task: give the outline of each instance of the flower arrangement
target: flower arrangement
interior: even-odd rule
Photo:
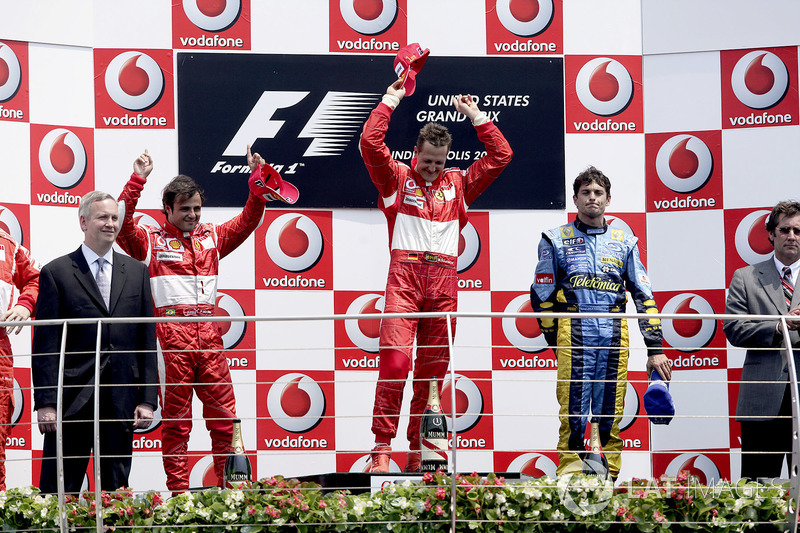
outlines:
[[[509,483],[499,476],[456,475],[456,523],[458,531],[498,532],[515,531],[591,531],[599,530],[656,532],[699,531],[730,532],[750,529],[782,531],[786,519],[788,487],[744,481],[733,484],[724,481],[712,486],[700,486],[695,478],[682,472],[677,478],[637,479],[616,487],[593,476],[573,475]],[[138,495],[127,489],[101,494],[104,531],[161,532],[210,532],[239,531],[245,533],[289,531],[448,532],[451,527],[452,478],[440,472],[424,474],[420,483],[387,484],[380,492],[356,494],[345,491],[324,492],[319,485],[278,477],[264,479],[235,490],[210,489],[200,492],[184,493],[164,501],[156,491]],[[0,492],[0,523],[2,530],[59,531],[59,513],[57,497],[40,495],[37,488],[26,487]],[[97,521],[94,494],[86,492],[81,498],[67,497],[65,511],[70,531],[95,531]]]

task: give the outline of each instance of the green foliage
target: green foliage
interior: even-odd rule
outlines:
[[[724,481],[714,486],[699,486],[697,479],[682,473],[676,478],[663,477],[657,480],[635,480],[615,487],[594,477],[578,475],[510,483],[497,476],[457,475],[455,497],[457,531],[469,532],[612,531],[650,532],[707,531],[721,532],[781,530],[786,518],[788,487],[741,481],[733,485]],[[306,532],[389,531],[400,533],[447,532],[451,529],[452,478],[440,473],[424,475],[421,483],[390,484],[374,494],[352,494],[347,491],[324,492],[319,485],[274,477],[250,483],[237,490],[209,489],[201,492],[185,493],[163,501],[159,493],[134,494],[129,489],[102,494],[102,520],[105,531],[208,533],[230,531],[246,533],[290,531]],[[0,523],[3,531],[59,531],[58,500],[53,496],[41,496],[36,488],[24,487],[0,493]],[[68,497],[64,508],[70,531],[95,531],[96,509],[93,493],[85,492],[81,498]]]

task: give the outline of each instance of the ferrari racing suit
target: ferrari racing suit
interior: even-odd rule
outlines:
[[[33,316],[38,294],[40,266],[31,258],[28,250],[16,242],[13,237],[0,229],[0,313],[11,309],[13,305],[20,305],[29,310]],[[10,341],[7,335],[5,326],[0,331],[0,491],[5,491],[5,453],[6,439],[10,434],[13,422],[12,417],[14,410],[14,393],[13,358]],[[14,302],[15,289],[19,291],[16,304]]]
[[[560,404],[559,457],[558,474],[580,471],[580,459],[576,452],[585,451],[584,438],[588,415],[599,423],[601,442],[609,464],[610,475],[616,479],[620,471],[622,442],[619,435],[619,425],[623,412],[623,402],[626,390],[629,337],[626,320],[613,318],[574,318],[570,319],[539,319],[540,325],[549,346],[554,347],[557,357],[557,398]],[[626,291],[630,291],[638,313],[658,313],[649,278],[639,256],[636,237],[621,229],[589,226],[577,219],[573,222],[544,232],[538,248],[538,262],[531,290],[531,301],[534,312],[569,312],[624,313],[627,300]],[[660,319],[639,319],[639,326],[649,352],[661,354],[662,336]]]
[[[117,242],[127,254],[148,265],[156,317],[215,316],[219,261],[243,243],[262,221],[266,200],[250,193],[242,213],[224,224],[200,223],[190,232],[183,232],[167,221],[162,227],[138,226],[134,220],[134,214],[145,180],[133,173],[119,199],[124,208],[122,225]],[[188,490],[189,484],[187,448],[192,424],[192,395],[194,390],[203,404],[203,415],[212,440],[215,472],[221,487],[225,459],[229,452],[232,435],[232,423],[229,419],[235,418],[235,400],[230,373],[218,324],[211,322],[157,323],[156,330],[165,363],[165,384],[162,401],[162,452],[168,487],[173,493]]]
[[[460,231],[467,224],[467,208],[498,176],[511,160],[512,151],[505,138],[494,124],[486,119],[476,121],[476,131],[487,152],[466,170],[445,168],[435,181],[428,183],[415,171],[416,159],[412,160],[410,166],[393,159],[384,139],[393,109],[382,101],[372,112],[364,126],[360,142],[360,151],[370,176],[380,195],[379,206],[387,220],[389,233],[390,263],[385,295],[384,313],[438,312],[455,312],[457,301],[457,262]],[[380,348],[379,377],[375,396],[372,429],[377,441],[388,443],[396,436],[404,386],[410,369],[413,343],[416,336],[417,352],[413,367],[413,391],[407,435],[412,449],[419,449],[420,416],[425,408],[431,378],[443,379],[449,363],[447,320],[443,318],[393,318],[382,320],[380,328]],[[455,319],[450,324],[455,335]]]

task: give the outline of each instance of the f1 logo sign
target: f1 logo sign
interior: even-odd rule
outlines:
[[[378,94],[328,91],[298,135],[300,139],[313,139],[303,155],[305,157],[332,156],[341,154],[353,138],[380,97]],[[274,120],[273,116],[279,110],[295,106],[309,95],[310,91],[264,91],[224,151],[222,156],[246,156],[245,147],[253,144],[258,139],[274,139],[286,122],[282,120]]]

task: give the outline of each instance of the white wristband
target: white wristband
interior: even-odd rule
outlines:
[[[393,110],[396,108],[400,101],[400,100],[396,95],[385,94],[382,98],[382,102],[388,106]]]
[[[479,126],[485,123],[489,122],[489,119],[485,112],[480,112],[474,119],[472,122],[473,126]]]

